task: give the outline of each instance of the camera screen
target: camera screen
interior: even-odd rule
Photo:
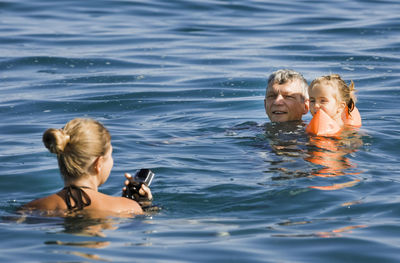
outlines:
[[[142,183],[145,183],[149,187],[153,179],[154,175],[154,173],[149,169],[141,169],[136,173],[135,177],[135,181]]]
[[[142,180],[144,180],[142,181],[146,180],[147,176],[149,175],[150,171],[149,169],[142,169],[137,173],[137,177]]]

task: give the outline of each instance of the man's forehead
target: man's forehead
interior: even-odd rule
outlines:
[[[297,80],[292,80],[282,84],[276,83],[273,84],[271,88],[268,89],[268,92],[272,92],[291,93],[297,93],[301,92],[300,82]]]

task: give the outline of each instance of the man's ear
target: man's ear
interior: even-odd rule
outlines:
[[[304,104],[304,108],[303,115],[307,114],[309,110],[309,99],[305,99]]]
[[[268,100],[264,99],[264,104],[265,112],[267,112],[267,101]]]

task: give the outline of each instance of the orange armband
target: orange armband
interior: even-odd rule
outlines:
[[[342,119],[345,125],[349,125],[357,127],[361,127],[362,125],[361,117],[359,112],[357,108],[355,106],[349,115],[347,105],[346,108],[343,113],[342,115]]]
[[[306,132],[314,135],[321,136],[333,136],[338,134],[341,130],[341,128],[336,121],[331,118],[327,113],[322,110],[319,110],[313,117],[310,122],[307,126],[306,128]]]

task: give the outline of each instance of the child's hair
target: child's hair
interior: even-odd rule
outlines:
[[[97,157],[105,155],[109,149],[111,144],[111,136],[107,129],[99,122],[92,119],[87,119],[77,118],[70,121],[61,129],[55,129],[51,128],[45,131],[43,135],[43,142],[46,148],[52,153],[56,153],[60,170],[60,171],[64,179],[71,178],[78,178],[87,174],[89,166]]]
[[[323,83],[327,83],[331,85],[332,87],[336,87],[337,88],[339,92],[340,98],[336,98],[339,102],[344,101],[346,104],[349,115],[354,108],[357,100],[355,94],[356,89],[355,91],[354,83],[355,82],[351,81],[350,85],[347,85],[341,78],[338,74],[330,74],[332,75],[328,75],[317,78],[312,81],[309,87],[309,91],[310,90],[315,86],[317,86]]]

